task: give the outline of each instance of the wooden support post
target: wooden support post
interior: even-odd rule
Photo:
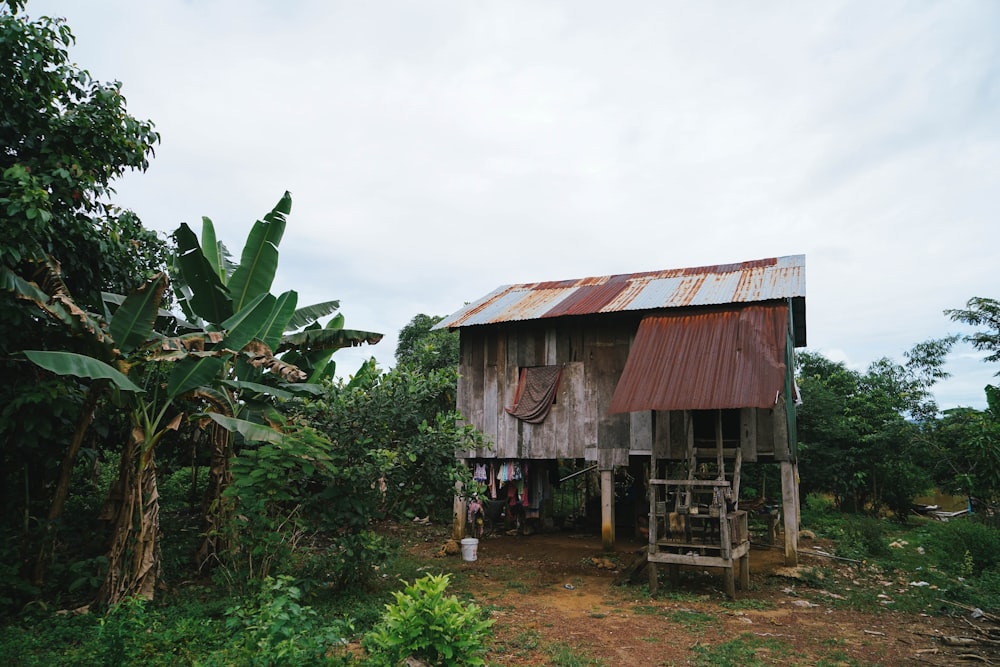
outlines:
[[[461,494],[462,490],[462,484],[460,481],[456,483],[456,494],[453,501],[453,520],[452,539],[459,541],[465,537],[465,528],[467,508],[466,503]]]
[[[799,513],[797,501],[798,497],[797,488],[798,484],[797,475],[797,465],[788,461],[781,461],[781,473],[785,561],[785,566],[794,566],[798,564],[797,554]]]
[[[731,599],[735,599],[736,596],[735,591],[735,574],[733,566],[723,567],[725,594]]]
[[[605,551],[613,551],[615,543],[614,516],[614,474],[612,469],[600,470],[601,484],[602,512],[602,545]]]
[[[745,592],[749,590],[749,552],[740,558],[739,586]]]

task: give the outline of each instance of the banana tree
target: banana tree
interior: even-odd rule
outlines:
[[[4,273],[2,284],[24,299],[35,302],[41,311],[71,326],[74,332],[91,337],[90,355],[57,351],[25,351],[25,356],[36,365],[62,376],[74,376],[90,382],[91,392],[98,387],[109,387],[117,404],[128,411],[132,426],[128,442],[122,446],[118,479],[113,486],[103,515],[112,525],[107,574],[98,593],[98,600],[112,604],[129,595],[152,598],[159,571],[159,522],[155,467],[155,447],[167,432],[178,427],[184,417],[178,406],[179,397],[193,395],[214,382],[230,357],[248,352],[231,350],[226,344],[227,340],[239,342],[251,336],[246,332],[260,330],[262,315],[255,315],[264,299],[257,299],[225,321],[227,329],[220,332],[190,332],[180,337],[167,337],[155,331],[154,324],[164,313],[159,307],[168,283],[166,274],[160,274],[124,299],[113,313],[104,318],[79,310],[55,273],[40,285]],[[234,419],[221,425],[239,430],[247,440],[280,438],[279,432],[255,423],[242,424]],[[164,363],[170,364],[166,384],[160,388],[161,375],[154,370]],[[66,495],[58,490],[50,517],[59,516],[56,506]],[[286,375],[304,375],[285,366]],[[70,456],[64,468],[72,468]]]
[[[198,551],[199,564],[211,563],[225,547],[221,525],[229,516],[223,492],[231,482],[230,463],[233,452],[233,430],[221,427],[214,414],[267,422],[274,399],[318,389],[315,385],[335,372],[332,355],[338,348],[378,343],[382,334],[343,329],[343,314],[337,314],[323,327],[318,321],[337,312],[341,304],[334,300],[297,308],[298,294],[289,290],[276,297],[269,293],[278,267],[280,244],[291,208],[291,195],[286,191],[274,208],[250,229],[238,262],[233,262],[225,245],[217,237],[212,220],[203,216],[201,239],[184,223],[175,232],[176,253],[171,264],[175,294],[186,318],[208,330],[227,331],[225,345],[243,352],[221,368],[214,387],[198,394],[210,407],[203,422],[212,431],[208,486],[206,490],[205,539]],[[247,326],[238,337],[231,330],[234,314],[251,308],[248,319],[259,326]]]

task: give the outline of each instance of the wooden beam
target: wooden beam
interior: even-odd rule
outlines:
[[[798,542],[798,527],[799,523],[797,465],[788,461],[781,461],[781,475],[784,533],[785,566],[794,566],[798,564],[797,546]]]
[[[453,518],[452,539],[459,541],[465,537],[465,527],[467,510],[466,503],[461,495],[463,486],[461,481],[455,482],[455,495],[453,501]],[[461,460],[462,464],[467,464],[466,460]]]
[[[614,514],[614,474],[612,469],[600,470],[601,484],[602,512],[602,544],[605,551],[613,551],[615,543]]]

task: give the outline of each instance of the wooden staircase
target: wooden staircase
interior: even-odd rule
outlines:
[[[722,568],[725,580],[725,592],[735,599],[737,576],[741,590],[749,587],[749,537],[746,512],[738,509],[742,453],[739,440],[724,440],[721,411],[715,411],[715,438],[698,437],[693,433],[688,439],[686,460],[673,471],[673,478],[661,479],[654,476],[649,483],[650,502],[648,562],[650,590],[655,592],[658,586],[658,564],[667,564],[672,582],[678,581],[681,565]]]

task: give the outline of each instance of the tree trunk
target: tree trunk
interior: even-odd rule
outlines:
[[[43,586],[48,564],[51,558],[55,537],[55,523],[61,516],[68,493],[73,468],[87,430],[92,421],[97,402],[104,387],[104,382],[94,382],[89,387],[81,409],[81,415],[69,447],[64,455],[60,468],[57,484],[47,518],[45,533],[33,572],[33,582],[35,586]]]
[[[222,554],[227,550],[229,543],[225,532],[231,513],[230,501],[222,495],[233,479],[230,469],[231,447],[232,438],[230,432],[215,423],[211,428],[211,456],[208,480],[203,507],[203,518],[204,538],[197,552],[197,564],[199,568],[211,567],[218,563]]]
[[[98,602],[114,605],[126,597],[136,596],[149,600],[153,598],[160,571],[159,518],[158,497],[153,445],[146,446],[146,438],[141,429],[136,428],[129,444],[124,448],[121,459],[119,477],[110,494],[106,510],[101,514],[114,521],[108,558],[108,570],[97,596]]]

